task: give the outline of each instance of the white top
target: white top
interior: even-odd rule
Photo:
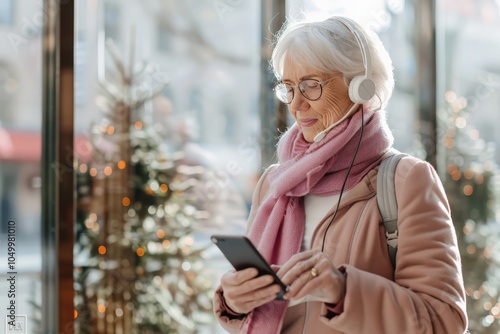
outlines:
[[[305,228],[302,246],[302,250],[310,250],[313,233],[319,224],[331,209],[337,206],[337,202],[339,198],[339,194],[328,196],[321,196],[310,194],[304,196],[305,222]],[[308,295],[300,299],[290,301],[288,307],[290,307],[306,301],[312,300]],[[348,192],[344,192],[343,196],[347,193]]]
[[[316,228],[326,215],[332,208],[337,206],[337,202],[340,194],[329,196],[321,196],[310,194],[304,196],[305,220],[305,228],[303,241],[302,248],[304,250],[309,250],[311,245],[312,236]]]

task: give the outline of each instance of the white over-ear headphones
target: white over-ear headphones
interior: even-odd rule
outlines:
[[[351,19],[344,17],[334,17],[342,23],[352,32],[356,39],[360,48],[363,60],[363,64],[365,69],[365,75],[360,75],[353,78],[350,83],[348,89],[349,98],[354,104],[344,116],[336,122],[317,134],[314,138],[314,142],[319,142],[326,136],[328,132],[356,111],[359,104],[362,104],[367,102],[375,96],[375,83],[371,78],[372,74],[371,55],[367,40],[363,32],[358,29]]]
[[[352,32],[356,39],[360,48],[363,60],[363,64],[365,69],[365,75],[356,76],[350,82],[348,90],[349,96],[352,102],[361,104],[369,101],[375,94],[375,82],[371,79],[372,75],[372,60],[369,45],[363,32],[357,28],[354,22],[350,19],[346,17],[334,17],[342,23]]]

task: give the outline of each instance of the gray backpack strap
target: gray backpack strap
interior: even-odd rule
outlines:
[[[394,269],[395,267],[396,255],[398,244],[398,228],[397,224],[398,216],[398,208],[395,190],[395,175],[396,167],[401,158],[407,154],[397,152],[397,153],[386,158],[380,164],[377,177],[377,201],[382,220],[386,232],[386,239],[388,246],[388,251]]]

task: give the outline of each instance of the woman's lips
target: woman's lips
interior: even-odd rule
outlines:
[[[314,125],[318,120],[316,119],[303,119],[299,120],[299,121],[303,128],[304,127],[310,127]]]

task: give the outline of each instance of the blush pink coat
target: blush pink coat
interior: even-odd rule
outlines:
[[[389,258],[384,229],[377,206],[376,195],[377,167],[371,171],[343,197],[337,215],[326,236],[325,252],[335,266],[345,268],[347,275],[347,289],[344,302],[344,311],[339,315],[329,314],[323,302],[306,302],[287,309],[281,333],[330,334],[344,333],[351,334],[463,334],[468,324],[460,258],[455,231],[450,215],[450,208],[441,182],[432,166],[425,162],[412,157],[404,157],[398,165],[395,182],[399,213],[399,246],[396,261],[396,270],[392,268]],[[219,288],[214,298],[214,312],[221,325],[230,333],[238,333],[246,318],[238,319],[227,317]],[[255,190],[249,220],[251,226],[257,209],[268,193],[268,183],[265,178],[271,167],[262,176]],[[334,212],[336,203],[332,203],[331,209],[314,232],[311,248],[320,249],[325,229]]]

